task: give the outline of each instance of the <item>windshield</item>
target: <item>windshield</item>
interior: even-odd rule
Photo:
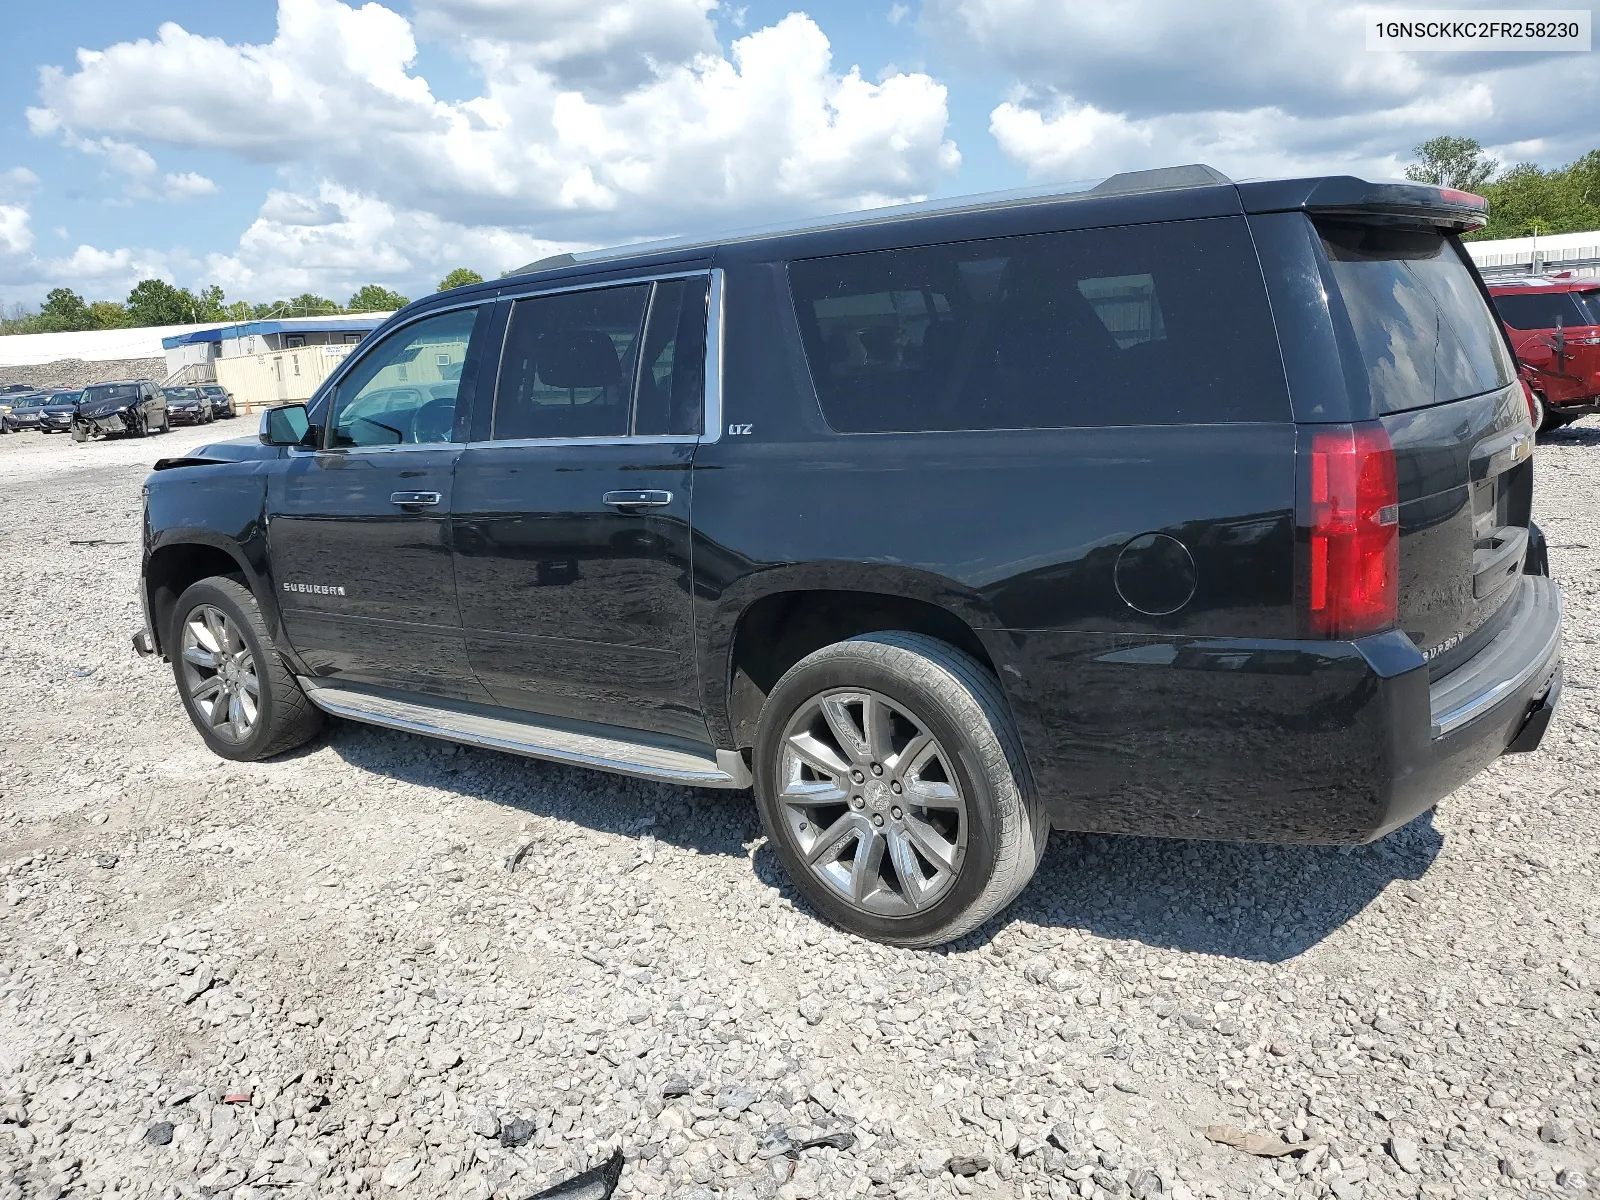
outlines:
[[[197,399],[198,397],[194,389],[190,388],[170,388],[164,390],[165,396],[170,400],[177,400],[179,401]]]
[[[84,403],[89,404],[111,401],[130,401],[138,398],[139,389],[137,384],[107,384],[91,386],[85,389],[82,398]]]
[[[49,403],[54,404],[71,404],[76,402],[82,393],[74,392],[67,392],[55,393],[49,397]]]
[[[1510,385],[1516,373],[1501,327],[1482,295],[1470,265],[1453,240],[1435,232],[1322,222],[1318,227],[1331,271],[1345,306],[1379,412],[1392,413],[1473,396]]]

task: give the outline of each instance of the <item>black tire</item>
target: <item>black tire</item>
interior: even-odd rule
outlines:
[[[1562,428],[1572,423],[1577,418],[1569,414],[1564,414],[1547,407],[1544,415],[1543,431],[1548,432]]]
[[[1549,416],[1547,407],[1543,397],[1538,391],[1532,391],[1533,403],[1532,422],[1536,436],[1549,428],[1548,420]]]
[[[763,707],[757,730],[754,771],[756,799],[767,837],[793,884],[824,917],[847,931],[884,943],[909,947],[930,947],[949,942],[980,926],[1011,903],[1030,880],[1044,852],[1050,825],[1035,791],[1016,728],[997,680],[971,656],[933,637],[903,632],[883,632],[864,635],[824,647],[797,663],[774,686]],[[793,719],[829,689],[860,689],[880,694],[932,734],[946,754],[966,803],[966,848],[947,891],[927,908],[901,916],[871,913],[820,878],[806,862],[779,796],[784,735]]]
[[[237,761],[255,761],[281,754],[305,744],[318,734],[324,723],[323,714],[311,703],[275,649],[255,599],[248,589],[231,578],[213,577],[192,584],[178,599],[166,643],[180,697],[195,727],[211,750],[220,756]],[[251,654],[258,683],[258,717],[248,737],[235,741],[219,735],[211,726],[190,691],[181,654],[183,628],[193,612],[207,604],[221,611],[232,623]]]

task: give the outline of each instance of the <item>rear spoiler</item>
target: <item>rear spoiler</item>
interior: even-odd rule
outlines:
[[[1426,224],[1460,234],[1483,227],[1488,221],[1488,202],[1484,197],[1465,191],[1412,182],[1376,183],[1350,176],[1326,176],[1301,179],[1242,183],[1236,185],[1245,211],[1252,214],[1298,210],[1317,215],[1341,216]]]

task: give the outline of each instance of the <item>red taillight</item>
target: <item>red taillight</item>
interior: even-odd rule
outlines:
[[[1389,629],[1397,619],[1398,586],[1398,487],[1393,447],[1382,425],[1374,424],[1322,428],[1313,432],[1310,451],[1308,616],[1312,635],[1333,638],[1352,638]]]

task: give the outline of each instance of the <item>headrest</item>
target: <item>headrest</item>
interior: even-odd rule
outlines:
[[[536,343],[535,360],[539,379],[547,386],[558,388],[601,388],[618,386],[622,383],[620,366],[615,347],[610,337],[598,330],[582,329],[555,331],[541,335]]]

